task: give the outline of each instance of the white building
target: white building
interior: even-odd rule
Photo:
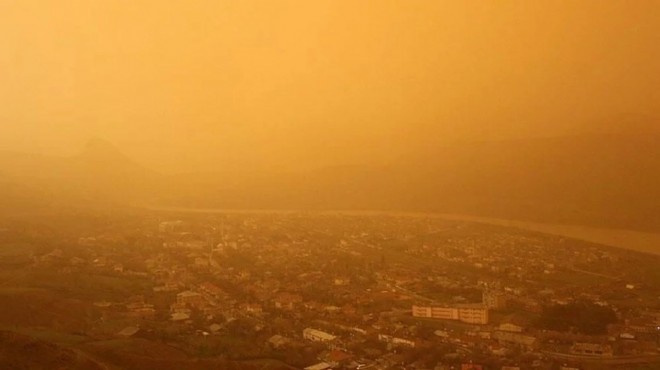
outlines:
[[[439,319],[462,321],[466,323],[483,325],[488,323],[489,317],[488,307],[480,306],[443,307],[433,306],[422,306],[412,305],[412,315],[415,317]]]

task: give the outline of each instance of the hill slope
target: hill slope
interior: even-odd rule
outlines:
[[[92,360],[85,355],[76,351],[20,334],[6,331],[0,331],[0,368],[4,369],[27,370],[37,370],[41,369],[48,370],[56,369],[79,370],[103,370],[105,367]]]

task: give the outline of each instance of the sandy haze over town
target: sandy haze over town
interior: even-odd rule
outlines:
[[[505,1],[419,0],[112,0],[0,0],[0,369],[163,370],[652,370],[660,367],[660,4],[654,0]]]

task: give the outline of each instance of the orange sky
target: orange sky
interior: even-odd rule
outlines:
[[[350,0],[306,1],[138,0],[2,0],[0,10],[0,149],[63,154],[75,153],[91,137],[106,138],[146,165],[164,171],[201,170],[247,166],[292,169],[338,163],[384,163],[445,141],[552,135],[576,131],[622,116],[660,117],[660,2],[651,0],[510,1]]]

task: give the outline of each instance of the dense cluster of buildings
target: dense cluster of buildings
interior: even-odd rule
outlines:
[[[129,282],[133,290],[127,296],[107,295],[94,301],[95,320],[89,327],[96,335],[120,333],[124,327],[141,329],[124,331],[124,336],[147,334],[163,337],[189,351],[205,348],[205,353],[271,357],[297,367],[347,369],[413,368],[418,369],[555,369],[558,365],[580,368],[586,360],[633,358],[650,361],[659,356],[660,289],[646,273],[650,260],[616,250],[550,236],[475,224],[419,217],[387,216],[284,214],[237,214],[155,221],[151,218],[139,227],[139,238],[131,245],[111,235],[82,235],[74,252],[58,250],[35,257],[35,268],[59,268],[64,274],[83,270]],[[604,335],[585,335],[573,332],[556,332],[539,329],[535,322],[545,307],[570,303],[581,299],[616,310],[618,320]],[[611,272],[613,265],[619,266],[615,278]]]

